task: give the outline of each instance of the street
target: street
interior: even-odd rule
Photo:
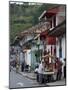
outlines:
[[[10,77],[9,84],[10,82],[9,88],[22,88],[33,87],[37,87],[42,86],[40,87],[44,86],[45,87],[56,86],[56,85],[60,86],[64,85],[62,86],[66,85],[66,81],[67,80],[63,79],[59,81],[52,82],[48,83],[44,84],[46,83],[42,84],[40,84],[35,80],[30,79],[18,73],[17,73],[13,70],[12,69],[10,73]]]
[[[29,87],[42,86],[46,86],[48,85],[42,84],[42,85],[37,83],[36,80],[32,80],[27,78],[23,76],[18,73],[14,72],[16,71],[11,70],[10,75],[10,81],[9,79],[10,84],[10,88],[19,88],[23,87],[21,88]]]

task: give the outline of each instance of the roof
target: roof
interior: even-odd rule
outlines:
[[[39,20],[40,20],[46,16],[48,18],[50,18],[54,15],[59,11],[59,7],[60,7],[58,4],[57,6],[50,9],[46,11],[46,10],[40,15]]]
[[[53,36],[57,37],[63,35],[65,32],[66,34],[66,20],[64,20],[64,21],[54,28],[50,31],[48,32],[48,36]]]

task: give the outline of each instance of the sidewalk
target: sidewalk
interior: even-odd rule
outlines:
[[[21,72],[20,70],[17,72],[25,77],[30,78],[28,79],[36,80],[36,75],[32,72]],[[11,67],[11,69],[15,71],[16,73],[16,68]]]
[[[60,79],[62,80],[58,81],[47,83],[47,85],[52,86],[65,86],[66,84],[66,83],[65,79]]]

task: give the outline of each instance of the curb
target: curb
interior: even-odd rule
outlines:
[[[25,75],[18,71],[19,74],[22,75],[27,78],[34,80],[36,80],[36,78],[27,76],[28,75]],[[12,70],[15,71],[17,70],[13,70],[15,69],[11,67]]]

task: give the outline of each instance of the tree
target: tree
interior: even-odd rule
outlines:
[[[9,5],[10,9],[9,7],[10,21],[9,19],[10,23],[10,40],[12,43],[17,34],[26,29],[30,28],[35,25],[39,23],[38,17],[41,15],[44,10],[48,10],[48,9],[53,7],[57,5],[49,4],[41,4],[39,5],[36,3],[32,5],[31,4],[27,2],[23,2],[23,4],[18,4],[14,3]]]

